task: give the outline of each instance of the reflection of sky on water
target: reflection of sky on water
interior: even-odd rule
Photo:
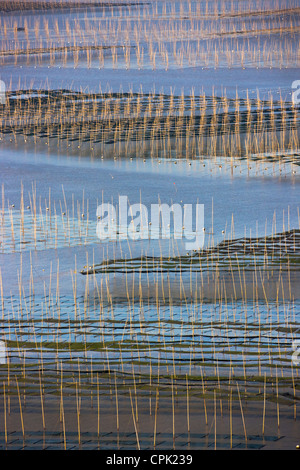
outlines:
[[[7,362],[7,358],[6,345],[4,341],[0,341],[0,364],[5,364]]]
[[[23,183],[24,189],[24,207],[31,203],[29,195],[32,191],[32,181],[36,182],[36,194],[42,204],[37,207],[37,215],[42,206],[42,216],[38,214],[40,230],[36,238],[40,240],[37,244],[37,248],[42,249],[93,243],[97,242],[96,229],[96,208],[103,201],[117,206],[119,196],[127,195],[129,205],[143,203],[151,214],[151,205],[160,202],[164,204],[204,204],[204,224],[206,228],[205,244],[217,243],[226,237],[235,238],[247,236],[261,236],[299,227],[298,212],[298,175],[293,173],[294,169],[292,164],[259,162],[234,162],[219,158],[212,160],[193,161],[191,166],[185,161],[178,161],[176,165],[171,161],[113,161],[91,161],[74,157],[66,158],[52,156],[48,158],[46,163],[43,155],[3,150],[0,166],[3,179],[5,183],[5,197],[10,204],[14,203],[15,208],[10,210],[16,223],[15,240],[17,244],[22,234],[18,220],[18,207],[20,196],[15,197]],[[30,209],[23,212],[26,220],[25,228],[32,232],[33,228],[30,224]],[[33,247],[33,233],[28,233],[29,246],[23,243],[22,251]],[[6,217],[4,223],[7,237],[11,230],[11,217]],[[49,196],[49,188],[51,188],[51,223],[46,207]],[[77,209],[83,198],[85,202],[85,207]],[[128,242],[124,241],[123,245],[125,249]],[[88,213],[85,209],[88,199]],[[135,240],[136,247],[141,242]],[[80,218],[84,211],[84,218]]]
[[[120,367],[121,360],[125,369],[131,366],[133,360],[142,367],[151,362],[154,367],[159,363],[163,367],[176,361],[176,365],[184,371],[192,366],[194,371],[199,372],[199,366],[204,362],[213,367],[222,364],[223,371],[228,366],[242,367],[246,360],[248,370],[256,371],[259,363],[262,369],[278,364],[285,374],[285,367],[290,367],[291,350],[297,326],[295,314],[300,305],[291,301],[282,306],[274,302],[267,305],[263,302],[255,303],[248,302],[247,307],[241,302],[223,304],[210,304],[183,306],[161,306],[158,311],[154,306],[145,305],[142,309],[137,305],[133,308],[126,305],[115,305],[113,309],[108,305],[100,311],[99,306],[85,305],[82,299],[78,299],[76,311],[74,307],[74,300],[62,295],[56,304],[53,299],[33,298],[24,300],[22,310],[30,313],[25,317],[18,306],[19,298],[6,298],[4,311],[5,327],[2,332],[8,343],[9,358],[12,363],[42,361],[45,366],[51,368],[57,360],[64,360],[66,366],[77,361],[88,364],[92,361],[94,365]],[[68,347],[70,342],[75,347]]]

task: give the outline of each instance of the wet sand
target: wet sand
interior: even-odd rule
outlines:
[[[300,293],[299,270],[299,118],[292,94],[299,67],[297,36],[299,29],[299,7],[294,0],[244,3],[176,2],[42,2],[0,2],[0,77],[7,90],[0,97],[0,172],[1,176],[0,243],[0,449],[71,449],[134,450],[295,449],[299,442],[299,331]],[[118,203],[120,195],[127,195],[130,204],[143,203],[148,211],[153,203],[204,204],[204,246],[188,249],[185,239],[170,231],[169,237],[136,239],[118,225],[118,239],[98,240],[96,207],[102,202]]]
[[[175,450],[211,450],[215,449],[256,450],[295,450],[299,442],[298,426],[293,415],[293,406],[280,404],[280,424],[279,428],[276,403],[266,402],[264,435],[262,431],[263,402],[243,401],[242,416],[239,402],[234,402],[230,405],[228,398],[216,399],[216,401],[209,399],[205,401],[206,411],[205,415],[203,399],[194,397],[189,400],[189,433],[187,418],[187,402],[181,398],[175,398],[174,415],[170,397],[160,397],[157,412],[154,392],[150,406],[149,399],[138,397],[138,416],[132,417],[130,396],[118,395],[118,416],[117,418],[115,397],[100,396],[100,422],[98,434],[98,408],[96,396],[82,399],[80,403],[80,418],[78,431],[78,419],[76,415],[76,398],[64,397],[64,424],[59,412],[60,397],[45,396],[44,405],[44,417],[46,429],[42,429],[43,424],[40,400],[28,395],[22,409],[25,436],[22,431],[19,403],[17,397],[11,398],[10,415],[7,415],[7,443],[5,443],[5,431],[1,432],[1,449],[35,449],[60,450],[64,449],[107,450],[140,449]],[[1,423],[4,419],[2,408],[0,415]],[[135,414],[135,396],[133,395],[134,409]]]

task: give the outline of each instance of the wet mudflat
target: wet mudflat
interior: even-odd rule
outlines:
[[[2,188],[0,216],[0,297],[1,333],[0,364],[0,446],[6,449],[294,449],[298,443],[299,359],[299,110],[292,102],[292,84],[299,70],[296,36],[300,24],[297,2],[260,2],[231,4],[176,2],[89,5],[30,4],[21,16],[14,1],[1,18],[1,78],[6,84],[5,104],[0,104],[0,167]],[[203,246],[190,248],[186,243],[196,227],[177,233],[170,218],[164,238],[151,223],[133,232],[130,226],[132,215],[128,212],[128,229],[115,220],[106,239],[98,239],[96,208],[103,202],[119,205],[119,196],[126,196],[129,204],[143,204],[149,212],[152,204],[204,204]]]

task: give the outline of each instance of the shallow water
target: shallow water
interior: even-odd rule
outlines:
[[[239,2],[239,8],[227,1],[219,11],[214,2],[160,2],[147,5],[90,10],[5,13],[0,21],[1,78],[6,84],[8,105],[0,106],[0,170],[2,189],[0,219],[0,368],[2,396],[12,400],[10,430],[16,433],[15,447],[20,447],[19,409],[12,404],[17,395],[34,415],[29,427],[28,448],[45,447],[37,438],[42,428],[34,412],[49,406],[48,419],[58,422],[43,434],[50,446],[68,445],[76,447],[78,404],[83,399],[82,419],[89,421],[83,434],[93,447],[100,434],[103,447],[136,447],[136,430],[116,432],[115,408],[112,412],[111,398],[120,396],[120,414],[128,421],[138,417],[138,400],[143,418],[138,424],[142,444],[149,448],[156,397],[167,399],[160,412],[161,431],[158,443],[172,448],[172,414],[176,408],[181,429],[186,416],[190,384],[194,435],[177,437],[178,447],[229,447],[223,424],[212,438],[202,411],[206,404],[210,420],[216,427],[217,417],[223,417],[222,401],[233,404],[236,448],[246,446],[238,412],[243,403],[246,419],[251,422],[253,446],[264,447],[268,439],[278,442],[275,433],[261,437],[265,403],[272,418],[272,432],[279,423],[279,406],[283,431],[295,441],[293,423],[297,413],[299,322],[299,129],[297,108],[292,106],[292,82],[298,78],[299,64],[296,55],[296,33],[299,24],[298,5],[292,0],[280,5],[280,13],[273,2],[251,2]],[[158,238],[153,225],[146,239],[134,239],[118,224],[118,239],[98,240],[96,207],[103,202],[118,204],[120,196],[127,196],[130,204],[144,204],[149,213],[151,204],[204,204],[203,246],[189,249],[170,221],[170,238]],[[89,408],[99,395],[106,402],[104,415],[109,434],[97,433],[97,414]],[[64,436],[55,434],[64,404],[73,417]],[[71,45],[68,27],[75,34]],[[172,402],[175,383],[176,403]],[[0,447],[6,437],[0,434]]]

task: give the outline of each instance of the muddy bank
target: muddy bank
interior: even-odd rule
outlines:
[[[11,397],[10,412],[6,417],[6,428],[2,432],[0,438],[1,449],[45,449],[49,450],[78,449],[127,449],[135,450],[155,449],[159,450],[166,449],[188,450],[205,449],[243,449],[256,450],[295,449],[298,442],[297,423],[293,418],[293,410],[288,404],[280,403],[280,424],[279,428],[276,404],[268,400],[264,411],[263,400],[255,402],[242,403],[242,414],[239,399],[231,401],[229,391],[227,398],[207,399],[190,395],[188,402],[186,397],[174,397],[174,402],[162,392],[158,395],[154,390],[147,398],[136,395],[132,390],[131,400],[128,392],[126,397],[120,392],[118,398],[94,394],[94,396],[80,399],[80,405],[75,396],[71,397],[64,393],[63,398],[63,415],[60,396],[55,397],[45,394],[43,416],[40,397],[26,396],[26,406],[22,396],[21,402],[23,406],[23,430],[21,424],[18,397]],[[0,417],[3,423],[4,413],[1,406]],[[76,412],[80,406],[80,415]],[[43,418],[45,426],[43,431]]]

